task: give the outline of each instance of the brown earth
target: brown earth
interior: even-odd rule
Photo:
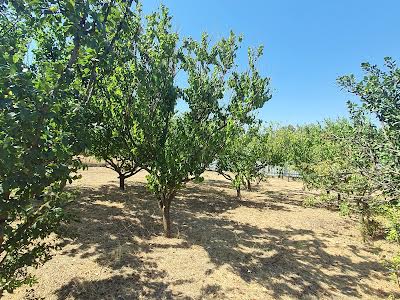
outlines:
[[[154,197],[146,190],[144,171],[127,180],[127,191],[119,192],[116,174],[105,168],[93,167],[83,173],[83,178],[73,184],[73,189],[80,192],[76,202],[69,208],[76,220],[63,227],[62,247],[51,260],[34,272],[39,281],[31,288],[22,287],[12,294],[5,294],[4,299],[241,299],[380,299],[398,295],[398,288],[394,282],[389,281],[385,270],[380,263],[385,255],[390,256],[394,249],[382,240],[367,244],[362,243],[356,222],[323,208],[305,208],[301,202],[308,194],[302,190],[302,182],[288,182],[282,179],[270,179],[256,187],[254,192],[243,192],[243,199],[239,202],[227,181],[215,174],[207,173],[205,182],[201,184],[190,184],[178,194],[172,209],[173,226],[175,238],[163,238],[159,211]]]

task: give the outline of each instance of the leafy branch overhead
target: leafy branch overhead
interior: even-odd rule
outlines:
[[[81,165],[77,155],[83,152],[87,146],[86,136],[89,128],[86,117],[90,116],[88,105],[100,79],[101,70],[108,66],[108,61],[115,57],[114,45],[126,33],[127,21],[132,16],[131,5],[132,1],[114,1],[114,5],[107,2],[83,1],[4,1],[0,4],[0,167],[0,293],[4,290],[11,291],[20,285],[33,282],[33,278],[26,271],[26,266],[37,266],[49,259],[53,245],[45,242],[45,238],[67,217],[63,209],[71,198],[64,188],[67,183],[79,178],[77,172]]]

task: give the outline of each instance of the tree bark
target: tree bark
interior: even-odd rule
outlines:
[[[160,195],[159,196],[159,205],[161,209],[162,213],[163,220],[164,236],[168,238],[172,237],[171,225],[170,210],[171,203],[174,198],[176,194],[176,190],[172,190],[167,192]]]
[[[125,175],[124,177],[121,173],[119,176],[119,186],[120,190],[124,191],[125,189]]]
[[[5,215],[0,215],[0,254],[2,253],[2,249],[1,251],[3,245],[4,237],[4,224],[6,220]]]
[[[361,209],[360,216],[360,220],[362,228],[362,234],[363,242],[365,242],[368,240],[366,239],[370,237],[371,231],[370,233],[371,228],[371,224],[370,213],[368,205],[365,201],[366,200],[362,200],[357,202],[358,205]]]
[[[237,197],[240,201],[241,197],[241,190],[239,186],[238,188],[236,188],[237,193]]]
[[[170,238],[172,237],[171,228],[170,210],[170,205],[164,205],[162,209],[163,218],[163,222],[164,232],[165,237]]]
[[[362,211],[361,211],[360,216],[360,222],[362,227],[361,230],[362,238],[364,243],[365,243],[367,239],[367,235],[366,231],[365,222],[364,212]]]
[[[250,191],[251,191],[251,184],[250,180],[247,179],[247,190]]]
[[[367,238],[371,237],[373,233],[371,230],[372,230],[371,225],[371,212],[370,212],[368,204],[364,201],[362,201],[362,212],[363,218],[362,216],[363,222],[363,224],[365,228],[365,234],[364,243],[366,239]]]
[[[4,239],[4,231],[5,223],[7,219],[7,212],[3,212],[5,213],[0,213],[0,254],[2,251]],[[9,200],[10,192],[7,191],[2,194],[4,200],[7,201]]]

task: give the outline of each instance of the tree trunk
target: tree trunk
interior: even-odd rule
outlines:
[[[240,201],[241,197],[241,188],[239,187],[236,188],[237,193],[237,197]]]
[[[5,227],[4,225],[6,220],[5,215],[1,214],[0,217],[0,247],[2,246],[4,239],[4,227]],[[1,254],[1,250],[0,252]]]
[[[2,212],[4,213],[0,213],[0,249],[4,241],[4,231],[5,223],[7,219],[7,212]],[[9,200],[10,192],[6,191],[7,192],[4,192],[2,196],[5,201],[7,201]],[[1,289],[0,291],[0,297],[1,295]]]
[[[163,222],[164,232],[165,237],[170,238],[172,237],[171,228],[170,210],[170,205],[164,205],[162,209],[163,218]]]
[[[6,220],[5,217],[6,216],[0,215],[0,248],[2,247],[4,239],[4,226],[5,228],[4,224]],[[2,253],[1,249],[0,251],[0,255]]]
[[[247,190],[250,191],[251,191],[251,184],[250,180],[247,179]]]
[[[172,190],[167,192],[160,195],[159,196],[159,205],[161,209],[162,213],[163,220],[164,236],[168,238],[172,237],[171,225],[170,210],[171,203],[174,198],[176,194],[176,190]]]
[[[367,238],[369,238],[371,233],[371,226],[370,213],[368,205],[365,201],[366,200],[362,200],[358,202],[358,205],[361,209],[360,216],[360,220],[362,228],[362,234],[363,242],[367,242]]]
[[[360,214],[361,231],[362,238],[364,243],[366,242],[367,236],[365,225],[365,220],[364,213],[362,210]]]
[[[121,173],[119,176],[119,186],[120,190],[124,191],[125,189],[125,175],[124,177]]]

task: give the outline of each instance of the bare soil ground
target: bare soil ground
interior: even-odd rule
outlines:
[[[163,238],[159,210],[153,196],[146,190],[144,171],[127,181],[127,191],[119,192],[116,174],[105,168],[93,167],[83,173],[83,178],[73,184],[72,188],[80,192],[76,202],[69,209],[77,218],[63,228],[62,248],[56,252],[54,258],[34,272],[39,281],[31,288],[22,287],[13,294],[5,294],[4,299],[241,299],[383,299],[399,293],[395,283],[388,281],[384,269],[379,262],[394,249],[382,240],[367,244],[362,243],[356,222],[342,217],[336,212],[321,208],[306,208],[301,204],[307,193],[302,190],[302,183],[278,179],[272,179],[256,187],[254,192],[243,192],[243,199],[238,201],[228,182],[218,175],[208,173],[203,184],[188,184],[187,188],[180,191],[172,208],[173,227],[176,238],[169,239]]]

